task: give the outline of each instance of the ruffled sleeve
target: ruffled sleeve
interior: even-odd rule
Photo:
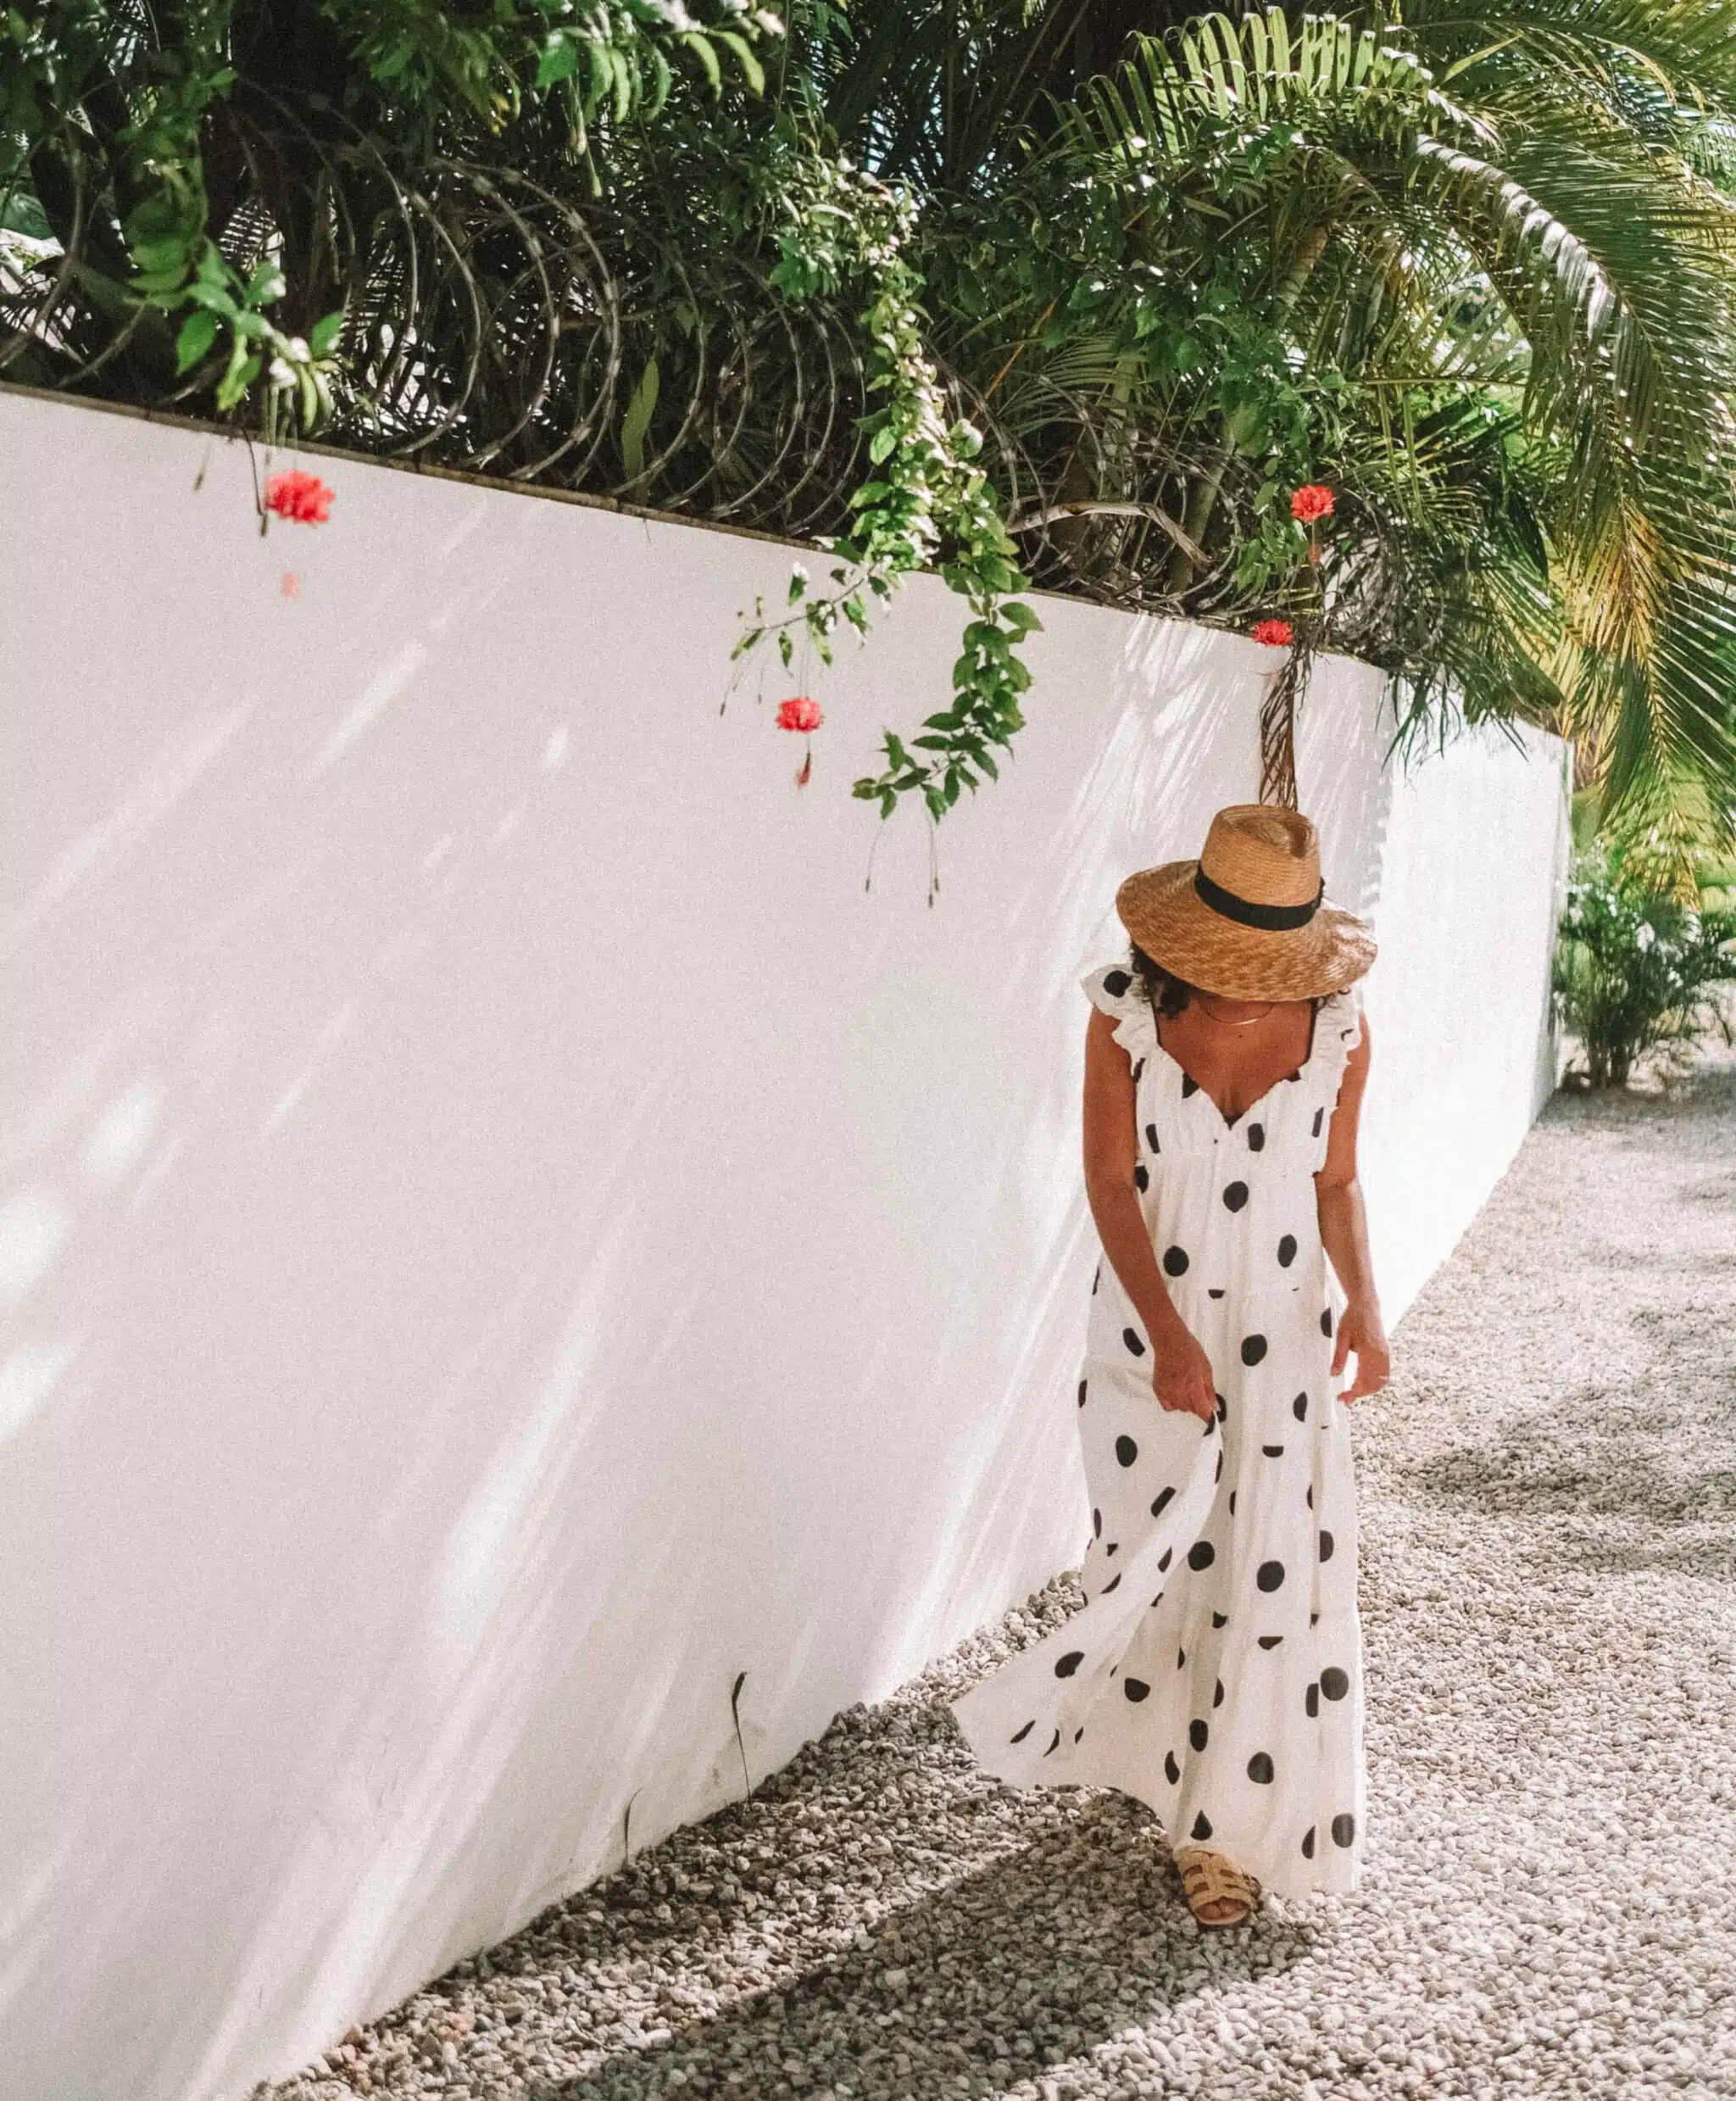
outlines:
[[[1123,963],[1110,963],[1093,969],[1079,981],[1091,1003],[1116,1021],[1114,1038],[1134,1061],[1150,1056],[1156,1047],[1155,1016],[1136,975]]]
[[[1333,1114],[1337,1104],[1348,1060],[1360,1037],[1362,1011],[1361,987],[1357,984],[1323,1000],[1316,1015],[1316,1043],[1310,1068],[1310,1095],[1318,1108],[1312,1135],[1315,1141],[1313,1170],[1318,1172],[1325,1159]]]

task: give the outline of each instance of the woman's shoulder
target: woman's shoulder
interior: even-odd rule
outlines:
[[[1136,1056],[1149,1052],[1155,1042],[1155,1023],[1151,1006],[1139,978],[1127,962],[1117,961],[1098,964],[1078,980],[1092,1006],[1115,1021],[1114,1036],[1118,1044]]]

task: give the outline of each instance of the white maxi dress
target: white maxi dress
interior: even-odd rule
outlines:
[[[1111,963],[1081,981],[1093,1005],[1112,1016],[1135,1077],[1142,1210],[1171,1297],[1214,1367],[1217,1420],[1164,1410],[1153,1395],[1149,1340],[1110,1262],[1100,1259],[1093,1288],[1077,1413],[1093,1514],[1081,1571],[1087,1603],[1060,1628],[1008,1659],[954,1703],[952,1711],[978,1764],[1010,1784],[1114,1786],[1150,1806],[1173,1847],[1210,1844],[1285,1897],[1355,1888],[1366,1839],[1355,1485],[1344,1409],[1330,1369],[1340,1296],[1320,1240],[1314,1184],[1361,1010],[1356,988],[1319,1001],[1305,1062],[1232,1122],[1157,1042],[1155,1017],[1128,968]]]

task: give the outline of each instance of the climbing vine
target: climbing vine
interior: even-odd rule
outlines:
[[[1029,606],[1010,595],[1028,586],[981,460],[982,432],[953,413],[926,343],[921,278],[907,257],[917,215],[910,198],[848,162],[815,154],[806,161],[806,184],[793,190],[773,282],[793,302],[865,280],[871,294],[860,318],[866,347],[865,392],[874,404],[860,421],[871,475],[851,493],[849,527],[821,543],[832,556],[829,590],[813,594],[805,566],[793,566],[784,613],[768,619],[762,598],[734,651],[738,658],[774,637],[784,665],[792,663],[796,633],[804,633],[823,663],[832,662],[832,638],[841,621],[865,635],[870,598],[888,599],[899,577],[934,568],[971,609],[952,673],[952,706],[930,716],[910,739],[883,731],[884,769],[853,783],[855,797],[877,801],[884,819],[906,794],[920,794],[934,819],[998,768],[990,746],[1006,747],[1024,721],[1018,699],[1031,681],[1017,645],[1042,623]]]

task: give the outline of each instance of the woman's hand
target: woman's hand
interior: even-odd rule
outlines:
[[[1332,1368],[1333,1376],[1340,1374],[1353,1351],[1357,1360],[1354,1383],[1338,1397],[1346,1402],[1380,1391],[1390,1375],[1390,1354],[1378,1307],[1372,1301],[1351,1301],[1347,1304],[1339,1320]]]
[[[1172,1412],[1190,1413],[1210,1423],[1216,1415],[1216,1398],[1213,1371],[1208,1355],[1178,1315],[1148,1331],[1154,1351],[1152,1385],[1155,1396],[1163,1407]]]

